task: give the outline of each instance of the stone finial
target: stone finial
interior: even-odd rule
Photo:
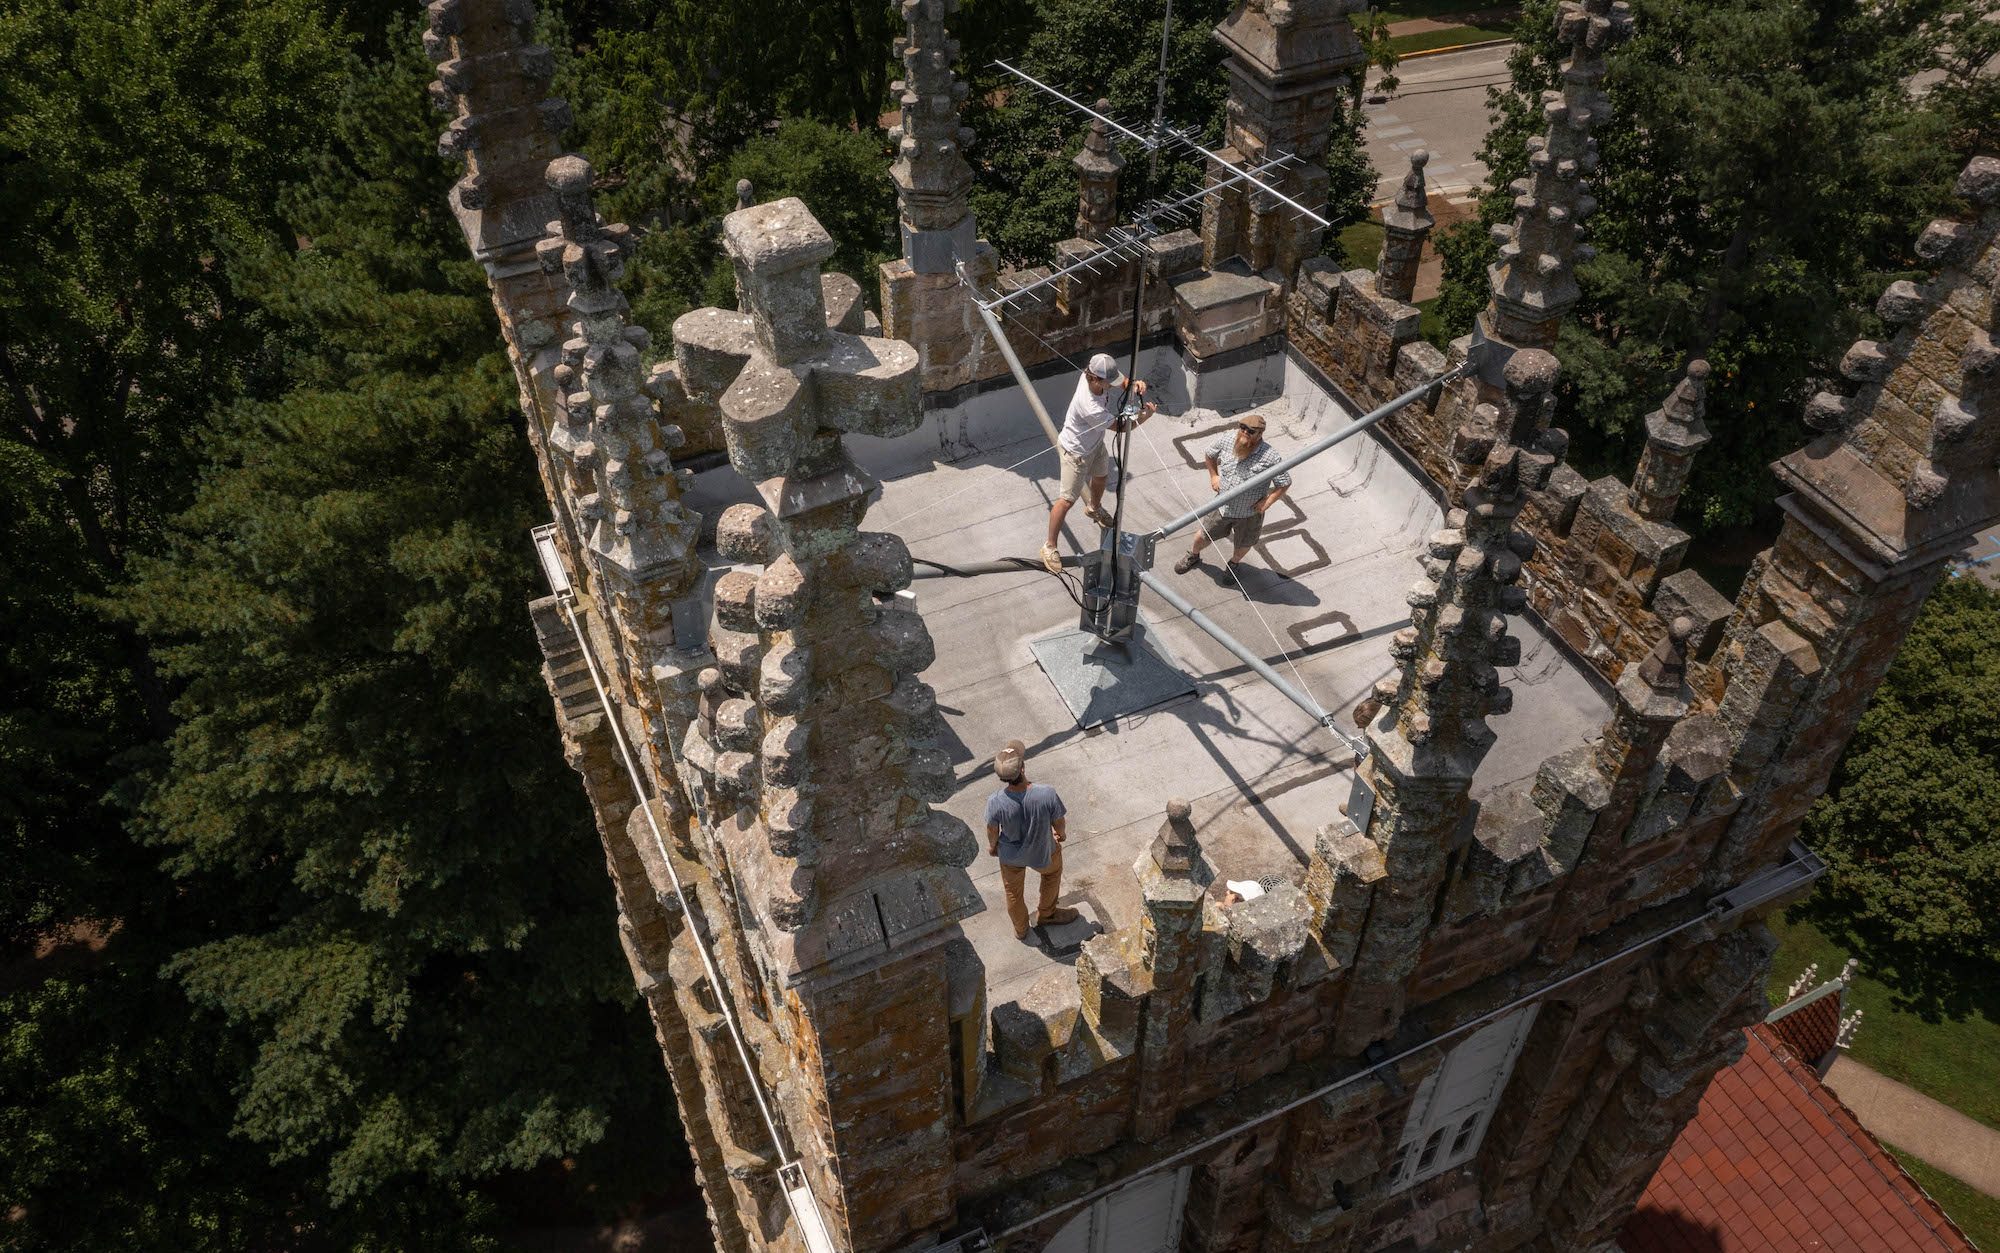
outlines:
[[[1370,730],[1372,735],[1395,734],[1440,756],[1439,768],[1467,772],[1493,741],[1484,719],[1511,709],[1511,692],[1500,685],[1496,666],[1518,662],[1520,642],[1507,634],[1506,615],[1523,609],[1526,593],[1518,586],[1525,558],[1534,551],[1533,540],[1512,526],[1531,494],[1545,485],[1567,446],[1566,433],[1549,427],[1559,367],[1551,354],[1530,348],[1515,354],[1505,365],[1500,404],[1482,404],[1454,437],[1453,451],[1460,461],[1476,468],[1459,507],[1451,511],[1421,559],[1424,575],[1408,594],[1412,625],[1397,632],[1389,648],[1401,671],[1377,687],[1372,701],[1395,710],[1392,724]]]
[[[680,506],[681,488],[669,452],[683,441],[680,429],[663,420],[651,380],[643,378],[643,355],[651,340],[645,329],[626,324],[627,303],[617,284],[634,240],[625,224],[605,224],[592,203],[592,167],[580,157],[565,154],[547,163],[544,176],[558,214],[535,249],[542,271],[565,279],[569,289],[568,307],[575,316],[554,380],[566,390],[561,402],[565,420],[550,437],[557,453],[588,458],[597,491],[581,503],[594,523],[587,538],[591,552],[616,575],[638,638],[656,638],[663,630],[668,600],[682,592],[691,573],[699,520]]]
[[[1679,695],[1685,681],[1690,643],[1696,632],[1696,624],[1691,617],[1679,616],[1672,621],[1666,634],[1654,647],[1639,667],[1640,678],[1653,690],[1665,695]]]
[[[572,121],[568,103],[546,96],[556,64],[549,48],[529,42],[536,16],[532,0],[433,0],[427,7],[426,52],[438,66],[438,77],[430,86],[431,100],[440,111],[454,116],[437,143],[440,156],[465,159],[467,170],[451,192],[476,255],[483,261],[535,239],[549,219],[548,190],[542,179],[547,163],[561,152],[560,134]]]
[[[1189,802],[1176,798],[1168,802],[1166,816],[1151,844],[1142,849],[1132,866],[1143,898],[1152,914],[1180,917],[1198,909],[1204,892],[1213,877],[1197,838]]]
[[[901,539],[859,529],[878,484],[847,457],[844,433],[905,434],[921,422],[917,353],[907,344],[828,328],[820,265],[833,251],[832,241],[801,200],[787,198],[735,211],[724,220],[723,237],[743,292],[744,312],[695,311],[675,322],[676,356],[690,393],[715,396],[733,467],[755,486],[761,505],[735,506],[721,518],[716,542],[725,555],[760,568],[735,572],[717,584],[710,640],[717,662],[684,740],[683,756],[711,813],[734,814],[722,835],[777,967],[787,979],[862,962],[977,911],[978,899],[962,869],[978,850],[965,824],[927,805],[951,795],[953,782],[934,693],[915,676],[935,659],[931,639],[914,605],[891,594],[910,581],[910,560]]]
[[[1387,298],[1407,303],[1413,299],[1417,275],[1425,244],[1436,221],[1428,208],[1428,197],[1424,169],[1429,159],[1428,152],[1420,149],[1410,154],[1408,171],[1395,202],[1383,212],[1384,242],[1378,259],[1375,286],[1378,293]]]
[[[1661,407],[1646,418],[1647,442],[1626,500],[1636,514],[1659,525],[1669,523],[1688,480],[1695,454],[1713,438],[1704,422],[1710,366],[1704,359],[1690,361],[1683,377]]]
[[[890,170],[898,192],[904,256],[917,273],[950,273],[957,259],[972,259],[977,232],[966,200],[974,179],[963,152],[973,143],[973,133],[960,122],[960,109],[969,89],[951,69],[959,47],[946,31],[945,18],[956,11],[958,0],[902,0],[901,10],[907,33],[895,40],[894,53],[904,63],[904,77],[890,85],[900,105],[899,121],[888,134],[897,154]]]
[[[1154,865],[1164,876],[1183,879],[1192,878],[1194,868],[1200,858],[1201,851],[1191,818],[1191,806],[1185,799],[1169,800],[1165,818],[1148,852]]]
[[[735,189],[737,209],[747,209],[753,207],[755,203],[753,184],[749,178],[738,179]]]
[[[1493,227],[1501,257],[1489,270],[1492,298],[1488,313],[1490,335],[1516,346],[1553,348],[1560,323],[1581,295],[1572,268],[1593,258],[1594,250],[1578,241],[1582,224],[1598,207],[1586,181],[1598,165],[1598,151],[1590,132],[1609,114],[1609,102],[1602,89],[1607,53],[1632,36],[1632,17],[1626,0],[1564,0],[1557,16],[1557,33],[1571,47],[1560,90],[1543,93],[1546,133],[1528,141],[1528,175],[1509,185],[1515,197],[1515,221]]]
[[[1119,179],[1126,162],[1111,143],[1107,126],[1101,117],[1092,119],[1087,129],[1083,147],[1073,161],[1079,179],[1079,205],[1075,228],[1077,237],[1086,240],[1097,240],[1116,223],[1117,198]],[[1107,114],[1111,106],[1107,99],[1098,99],[1096,107],[1100,114]]]

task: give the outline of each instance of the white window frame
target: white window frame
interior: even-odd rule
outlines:
[[[1397,1148],[1390,1161],[1388,1190],[1393,1193],[1432,1178],[1475,1158],[1540,1006],[1536,1003],[1480,1027],[1451,1049],[1441,1064],[1419,1086]]]
[[[1175,1253],[1179,1246],[1186,1197],[1192,1166],[1184,1165],[1171,1172],[1161,1172],[1145,1176],[1101,1198],[1070,1220],[1044,1248],[1044,1253]],[[1167,1203],[1156,1241],[1134,1243],[1132,1205],[1155,1206],[1162,1198]],[[1141,1221],[1151,1218],[1142,1214]]]

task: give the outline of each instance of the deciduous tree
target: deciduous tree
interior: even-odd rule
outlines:
[[[1846,750],[1827,794],[1809,811],[1806,840],[1829,863],[1828,902],[1919,959],[1898,966],[1953,965],[1988,971],[2000,960],[2000,595],[1967,576],[1946,581],[1931,597]]]
[[[1849,343],[1870,325],[1869,304],[1893,273],[1914,263],[1907,250],[1926,217],[1940,208],[1956,167],[1943,114],[1908,88],[1911,76],[1935,61],[1955,0],[1882,5],[1845,0],[1633,0],[1637,36],[1613,56],[1607,84],[1613,116],[1598,132],[1603,161],[1591,180],[1600,208],[1587,229],[1598,256],[1578,271],[1585,297],[1563,335],[1566,423],[1579,438],[1574,455],[1591,467],[1630,472],[1643,431],[1640,423],[1690,357],[1705,356],[1715,369],[1708,419],[1717,439],[1699,461],[1679,521],[1696,529],[1742,523],[1771,499],[1766,464],[1801,441],[1798,408]],[[1497,127],[1482,154],[1494,176],[1478,220],[1440,242],[1448,265],[1442,314],[1448,335],[1463,333],[1486,298],[1485,268],[1495,254],[1486,230],[1512,215],[1508,182],[1525,171],[1524,139],[1541,128],[1536,100],[1555,80],[1562,49],[1551,34],[1554,0],[1529,0],[1510,90],[1494,95]]]

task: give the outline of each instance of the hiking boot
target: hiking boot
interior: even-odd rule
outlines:
[[[1173,571],[1177,574],[1185,574],[1197,567],[1201,563],[1198,554],[1190,551],[1174,564]]]
[[[1039,556],[1043,565],[1049,572],[1059,574],[1063,571],[1060,553],[1054,546],[1045,544],[1040,550]]]
[[[1037,926],[1059,925],[1077,921],[1081,916],[1075,908],[1060,906],[1054,909],[1040,914],[1036,921]]]

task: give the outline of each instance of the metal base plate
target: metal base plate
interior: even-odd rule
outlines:
[[[1107,643],[1090,632],[1074,629],[1036,639],[1029,644],[1038,662],[1081,727],[1093,727],[1194,692],[1194,686],[1142,621],[1135,627],[1131,643],[1122,647]]]

